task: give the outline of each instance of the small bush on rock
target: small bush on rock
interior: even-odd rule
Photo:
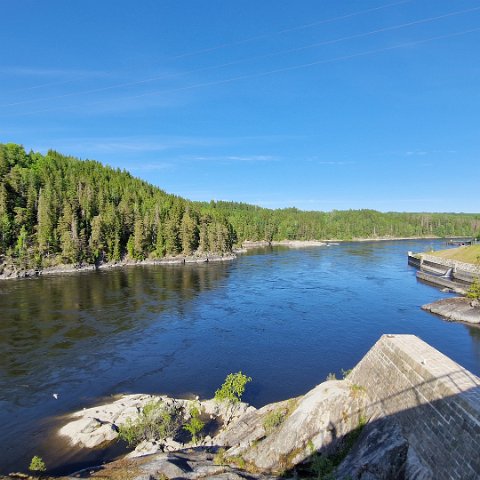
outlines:
[[[286,412],[282,409],[277,409],[268,413],[263,420],[263,424],[266,434],[269,434],[282,424],[285,418]]]
[[[33,472],[42,472],[46,471],[46,466],[42,458],[38,456],[34,456],[31,461],[31,462],[29,466],[29,470]]]
[[[187,431],[191,434],[192,438],[192,443],[195,444],[197,443],[197,436],[200,431],[204,428],[205,424],[200,418],[200,413],[199,409],[194,405],[190,410],[190,414],[191,418],[182,428]]]
[[[480,300],[480,282],[478,278],[475,278],[475,279],[469,288],[466,294],[467,298],[473,299]]]
[[[174,408],[169,407],[161,401],[153,401],[146,404],[141,412],[136,419],[127,419],[127,422],[119,427],[119,438],[126,441],[129,446],[135,446],[144,440],[149,440],[162,439],[173,436],[179,427]]]
[[[220,389],[216,390],[214,397],[216,401],[223,402],[231,403],[232,404],[240,402],[245,389],[246,384],[252,380],[251,377],[245,376],[241,371],[236,373],[228,375]]]

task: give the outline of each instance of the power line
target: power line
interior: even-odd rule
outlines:
[[[212,47],[206,49],[198,50],[170,57],[173,59],[179,59],[194,56],[229,47],[250,43],[254,41],[282,34],[301,30],[324,24],[330,23],[349,18],[380,10],[385,9],[412,2],[414,0],[403,0],[397,2],[358,11],[343,15],[304,24],[294,27],[258,35],[234,42],[222,44]],[[13,92],[25,90],[29,90],[41,88],[47,86],[58,84],[69,83],[81,77],[76,76],[72,79],[64,81],[38,85],[21,89],[13,90]],[[132,83],[125,83],[108,87],[100,88],[97,90],[91,90],[78,93],[79,94],[88,93],[94,93],[100,91],[132,85]],[[32,103],[38,100],[18,102],[6,105],[0,105],[0,107],[17,105],[27,103]],[[167,77],[154,77],[152,78],[137,82],[144,83],[161,79]],[[56,97],[44,98],[49,99],[62,98],[65,96]],[[73,93],[64,96],[77,95],[77,93]],[[215,66],[205,68],[220,68]],[[192,71],[185,74],[196,72]],[[200,68],[198,71],[204,70]]]
[[[199,68],[175,74],[170,74],[157,76],[131,82],[127,82],[113,85],[52,96],[26,100],[0,105],[0,108],[10,107],[41,102],[49,100],[56,100],[81,95],[95,93],[127,87],[139,85],[155,81],[174,78],[204,71],[213,70],[248,62],[249,61],[263,59],[290,53],[293,53],[309,49],[364,37],[430,22],[480,10],[480,7],[473,7],[473,8],[451,12],[436,16],[413,21],[401,24],[343,37],[307,45],[302,47],[298,47],[279,51],[267,54],[259,55],[217,65]]]
[[[252,42],[258,40],[271,37],[278,34],[288,33],[305,29],[315,26],[321,25],[361,15],[367,13],[393,7],[414,1],[412,0],[403,0],[401,1],[367,9],[326,19],[300,25],[295,27],[284,29],[274,32],[262,34],[245,39],[234,42],[227,43],[204,49],[199,50],[192,52],[178,55],[172,58],[183,58],[203,53],[206,53],[232,46],[240,45]]]
[[[122,99],[126,100],[171,93],[231,83],[237,81],[253,79],[305,68],[342,61],[363,57],[394,50],[413,46],[431,42],[437,40],[451,38],[476,32],[480,32],[480,27],[449,34],[436,36],[421,40],[408,42],[393,46],[374,49],[347,55],[290,66],[252,74],[247,74],[216,81],[195,84],[188,86],[171,89],[166,89],[132,96],[122,97]],[[53,107],[51,108],[17,114],[17,116],[24,116],[59,110],[69,110],[73,107]],[[93,106],[107,103],[110,100],[100,100],[102,101],[91,102],[86,106]]]

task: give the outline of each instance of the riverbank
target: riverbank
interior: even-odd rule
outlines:
[[[331,239],[327,240],[295,240],[269,241],[244,241],[239,248],[234,248],[231,253],[221,254],[212,253],[187,256],[180,255],[167,257],[159,259],[134,260],[124,259],[113,262],[101,262],[97,264],[62,264],[41,268],[25,268],[19,267],[12,263],[5,263],[5,257],[0,258],[0,281],[14,279],[29,278],[54,274],[66,274],[124,267],[138,265],[175,265],[230,261],[236,259],[237,255],[245,253],[252,249],[278,246],[292,248],[305,248],[330,246],[345,242],[363,242],[374,241],[379,242],[386,241],[407,240],[434,239],[439,237],[377,237],[375,238],[359,238],[348,240]]]
[[[437,240],[442,237],[429,236],[427,237],[394,237],[386,236],[384,237],[375,237],[346,239],[333,239],[311,240],[293,240],[271,241],[244,241],[242,244],[242,248],[247,249],[277,246],[282,246],[294,248],[335,245],[336,244],[348,242],[379,242],[392,241],[415,240]]]
[[[56,274],[66,274],[84,272],[99,270],[105,270],[123,267],[147,265],[172,265],[195,264],[229,261],[235,260],[238,257],[236,253],[222,255],[216,254],[192,256],[183,256],[167,257],[160,259],[133,260],[125,259],[120,261],[99,263],[94,265],[90,264],[63,264],[44,268],[30,269],[17,268],[15,265],[11,264],[0,263],[0,280],[5,280],[27,278]]]

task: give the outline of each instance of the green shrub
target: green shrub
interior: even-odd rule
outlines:
[[[225,448],[220,448],[216,453],[214,456],[213,463],[216,465],[225,465],[226,463],[226,461]]]
[[[315,474],[317,479],[322,480],[327,480],[333,479],[332,473],[335,466],[333,462],[329,457],[316,453],[312,457],[311,471]]]
[[[326,381],[336,380],[337,378],[336,379],[336,374],[331,372],[331,373],[328,374],[326,378]]]
[[[480,282],[478,278],[476,278],[470,286],[466,294],[467,298],[480,300]]]
[[[33,472],[42,472],[46,471],[46,466],[42,458],[38,456],[34,456],[31,461],[31,462],[29,466],[29,470]]]
[[[252,380],[250,376],[249,378],[240,371],[236,373],[228,375],[220,389],[216,390],[214,397],[216,401],[223,402],[231,403],[232,404],[240,402],[242,396],[245,390],[246,384]]]
[[[284,409],[277,409],[273,410],[266,415],[263,421],[263,426],[267,434],[270,434],[276,428],[282,424],[285,418],[286,413]]]
[[[166,406],[162,401],[151,401],[145,405],[141,413],[133,420],[129,418],[125,424],[119,427],[119,438],[126,441],[130,447],[138,445],[141,441],[146,440],[163,439],[174,435],[178,428],[178,422],[176,417],[176,413],[174,409]]]
[[[197,436],[200,431],[204,428],[205,424],[200,418],[200,410],[195,406],[190,409],[190,413],[191,417],[189,421],[182,428],[187,431],[191,434],[192,438],[192,443],[195,444],[197,443]]]

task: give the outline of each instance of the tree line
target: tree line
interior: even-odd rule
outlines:
[[[50,150],[46,155],[34,152],[27,153],[22,146],[14,144],[0,144],[0,255],[4,261],[13,261],[26,266],[38,267],[60,263],[93,263],[119,260],[126,258],[139,260],[169,256],[231,252],[234,245],[246,240],[281,240],[340,239],[436,235],[441,236],[478,234],[480,226],[480,215],[441,213],[383,213],[372,210],[357,210],[322,212],[305,212],[294,208],[273,210],[236,202],[194,202],[172,195],[133,176],[124,170],[110,168],[95,161],[82,161]]]
[[[233,229],[223,213],[169,194],[123,171],[104,166],[94,161],[83,161],[51,151],[44,155],[34,152],[26,153],[22,146],[12,144],[0,144],[0,255],[21,261],[26,265],[43,266],[54,263],[91,263],[120,260],[125,257],[132,259],[160,258],[170,255],[216,252],[220,253],[231,252],[235,239]]]

